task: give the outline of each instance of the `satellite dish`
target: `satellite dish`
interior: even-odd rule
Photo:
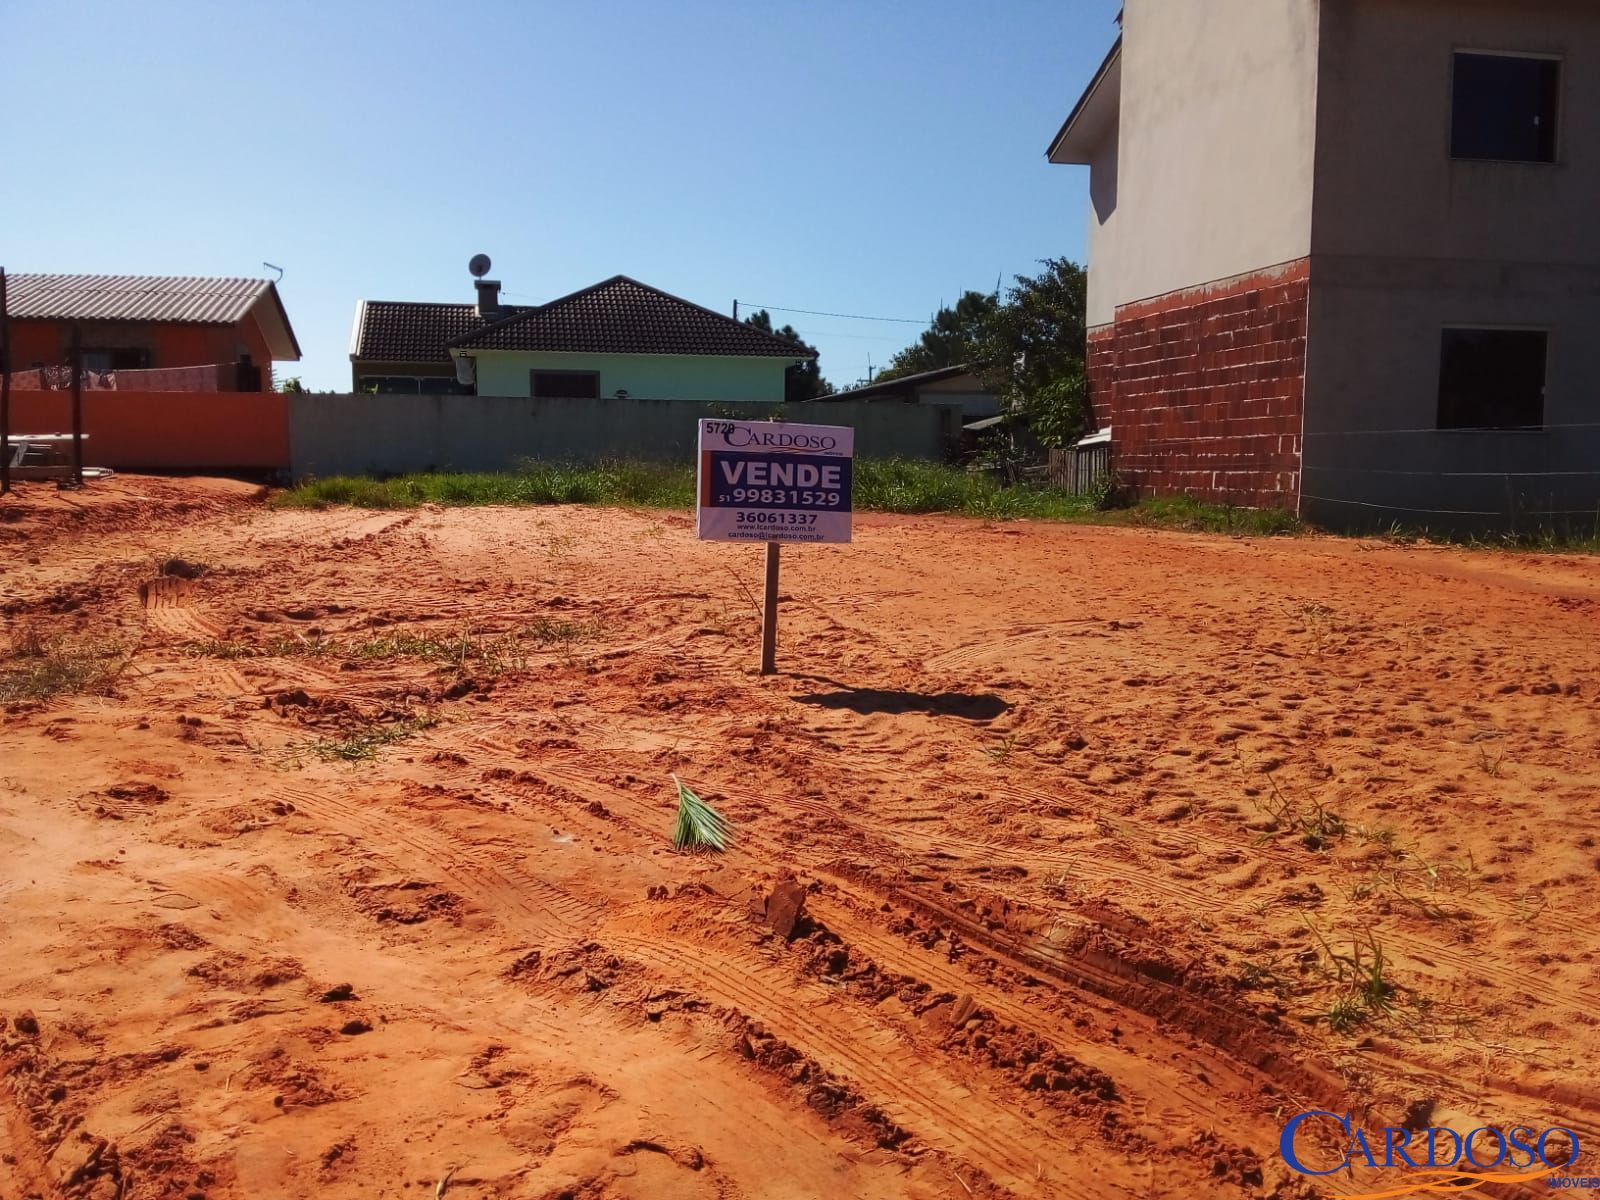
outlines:
[[[469,271],[475,278],[483,278],[491,268],[491,261],[488,255],[480,253],[474,255],[469,262]]]

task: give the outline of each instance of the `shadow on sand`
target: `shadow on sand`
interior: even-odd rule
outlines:
[[[804,676],[807,680],[830,685],[837,690],[804,694],[794,697],[800,703],[834,709],[842,709],[862,714],[885,713],[889,714],[922,713],[979,722],[990,721],[1010,710],[1011,705],[996,694],[964,692],[928,693],[850,687],[827,678]]]

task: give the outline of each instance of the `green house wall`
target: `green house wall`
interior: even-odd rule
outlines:
[[[754,356],[722,357],[681,355],[603,354],[474,351],[479,396],[529,397],[532,370],[576,371],[599,371],[599,396],[612,397],[625,390],[631,398],[739,402],[779,403],[783,401],[785,373],[792,360]]]

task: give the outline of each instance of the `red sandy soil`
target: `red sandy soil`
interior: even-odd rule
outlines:
[[[37,484],[0,503],[0,655],[54,640],[132,650],[110,693],[11,703],[0,717],[0,1198],[517,1196],[548,1198],[1310,1197],[1380,1187],[1373,1172],[1307,1186],[1276,1155],[1283,1119],[1309,1106],[1411,1124],[1561,1123],[1600,1148],[1596,1058],[1600,563],[1585,557],[1522,556],[1333,539],[1252,540],[1062,525],[862,516],[854,545],[785,551],[779,676],[755,673],[760,550],[698,543],[684,514],[588,509],[271,510],[259,489],[223,481],[114,478],[76,496]],[[1326,1019],[1354,945],[1382,947],[1389,1008],[1337,1030]],[[732,821],[728,854],[673,852],[674,772]],[[499,661],[454,664],[380,650],[396,631],[502,640]],[[805,893],[805,919],[786,939],[763,916],[773,885],[792,873]],[[354,763],[322,759],[331,740],[379,729],[412,732]]]

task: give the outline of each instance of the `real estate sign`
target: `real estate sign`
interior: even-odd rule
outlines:
[[[700,540],[782,543],[847,543],[851,541],[853,428],[768,422],[706,419],[699,422],[697,481],[697,529]]]

